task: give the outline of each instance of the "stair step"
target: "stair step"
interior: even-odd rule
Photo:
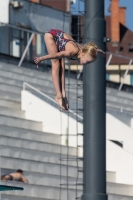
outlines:
[[[17,67],[16,65],[4,63],[5,62],[0,62],[0,69],[2,69],[1,71],[13,72],[15,74],[19,74],[20,76],[23,75],[30,76],[28,77],[34,78],[36,77],[41,80],[44,81],[46,80],[51,82],[52,78],[51,80],[51,72],[42,72],[41,70],[41,72],[38,70],[31,69],[24,67]],[[73,84],[77,82],[77,81],[77,80],[71,78],[69,81],[69,82]],[[68,78],[66,76],[66,83],[68,82]],[[79,80],[78,82],[81,83],[83,83]]]
[[[61,178],[59,173],[59,175],[57,174],[58,175],[49,174],[33,172],[25,172],[24,170],[24,175],[27,179],[29,182],[29,184],[42,185],[48,185],[54,187],[59,186],[61,182],[62,183],[66,183],[67,181],[67,176],[61,176]],[[2,175],[7,174],[14,172],[14,170],[10,170],[10,171],[5,169],[1,169],[1,173]],[[76,178],[70,177],[68,175],[68,179],[70,183],[76,183]],[[82,179],[81,178],[77,180],[80,181],[78,182],[82,183]]]
[[[24,81],[16,80],[12,78],[10,78],[2,77],[0,74],[0,82],[1,84],[5,84],[5,83],[12,86],[17,86],[21,88],[22,90],[23,86]],[[46,87],[48,87],[52,89],[53,89],[53,84],[51,80],[51,84],[49,81],[44,81],[46,82],[42,85],[40,85],[32,83],[31,85],[36,88],[42,90],[44,89],[44,85]]]
[[[11,157],[3,156],[1,156],[1,168],[10,169],[16,169],[16,165],[18,169],[23,169],[23,171],[37,172],[37,171],[41,173],[56,175],[60,175],[60,169],[63,176],[67,176],[67,166],[69,171],[68,174],[68,176],[73,178],[77,177],[77,170],[75,170],[75,166],[60,165],[60,164],[44,162],[40,161],[35,161],[23,159]],[[79,173],[79,178],[82,178],[82,173]]]
[[[24,120],[25,116],[25,112],[21,110],[9,108],[1,106],[0,107],[0,115],[10,116],[13,117],[23,118]]]
[[[9,108],[16,109],[20,110],[21,108],[21,103],[17,101],[7,100],[9,99],[4,99],[0,98],[0,106],[3,107]]]
[[[52,85],[51,82],[52,83],[50,79],[52,78],[51,77],[51,75],[45,74],[43,75],[48,77],[45,78],[43,79],[39,79],[41,78],[35,76],[33,77],[27,75],[29,74],[20,74],[20,75],[17,73],[15,73],[11,71],[3,71],[5,70],[1,71],[0,76],[6,79],[12,79],[24,82],[27,82],[31,84],[35,84],[43,86],[44,85],[49,83],[51,85]],[[49,80],[48,78],[49,77],[50,78]]]
[[[109,95],[113,96],[111,97],[116,97],[120,99],[121,98],[125,98],[126,96],[126,99],[132,100],[133,98],[133,94],[128,92],[122,91],[118,91],[117,89],[109,88],[107,86],[106,90],[106,94]]]
[[[3,99],[13,101],[20,103],[21,101],[21,92],[20,94],[16,94],[12,92],[5,91],[1,91],[0,89],[0,99],[1,99],[5,100]]]
[[[106,98],[108,102],[108,100],[112,102],[112,103],[116,103],[122,105],[120,104],[125,105],[133,106],[133,99],[128,99],[124,97],[120,97],[108,95],[107,96]]]
[[[34,77],[36,77],[40,79],[45,80],[47,78],[49,80],[50,80],[49,76],[48,75],[47,76],[48,72],[46,73],[41,71],[41,72],[37,70],[31,69],[24,67],[19,67],[15,65],[11,64],[3,63],[5,62],[0,62],[0,67],[1,71],[4,71],[16,73],[22,75],[20,74],[27,75],[33,78]],[[49,71],[49,75],[51,74]]]
[[[15,127],[4,125],[0,125],[0,136],[5,136],[6,138],[6,136],[14,139],[16,138],[22,140],[20,139],[26,140],[34,144],[34,142],[40,142],[56,144],[60,145],[60,136],[55,134],[42,132],[29,129],[26,129]]]
[[[17,86],[13,86],[5,83],[0,83],[0,90],[2,91],[13,92],[15,94],[21,94],[21,88]]]
[[[49,140],[49,142],[48,144],[46,140],[45,142],[33,141],[31,138],[31,140],[17,138],[13,138],[5,135],[2,135],[0,136],[1,140],[0,138],[0,143],[5,146],[16,147],[27,149],[36,150],[44,152],[52,152],[60,154],[60,153],[65,154],[67,154],[67,146],[62,146],[59,144],[60,145],[54,144]],[[69,154],[72,156],[76,156],[76,148],[73,147],[69,147]],[[45,136],[45,133],[44,134]],[[55,136],[56,138],[56,135]]]
[[[63,176],[61,173],[61,176],[57,174],[57,175],[41,173],[37,172],[24,171],[24,176],[28,179],[29,183],[29,184],[44,185],[50,185],[54,187],[55,187],[61,183],[66,183],[67,179],[67,176]],[[116,180],[116,173],[114,172],[107,171],[106,174],[107,178],[107,182],[115,182]],[[6,174],[14,172],[14,170],[11,170],[1,169],[1,175]],[[68,175],[68,182],[71,183],[76,183],[77,177],[76,178],[70,177]],[[80,178],[78,178],[78,182],[82,183],[82,179]]]
[[[126,112],[130,111],[128,112],[133,112],[133,107],[129,105],[125,104],[120,103],[122,104],[120,104],[116,102],[115,103],[111,101],[108,100],[106,104],[107,107],[112,108],[119,109],[117,110],[124,111],[128,111]]]
[[[42,124],[43,123],[34,121],[30,120],[27,120],[19,118],[6,116],[4,115],[0,115],[0,125],[5,125],[15,127],[26,129],[41,131],[42,129]]]
[[[20,96],[22,89],[23,91],[23,83],[20,87],[17,83],[17,85],[13,85],[6,83],[8,82],[4,83],[1,83],[0,81],[0,90],[5,92],[9,92],[13,91],[14,94],[19,94]],[[55,91],[53,86],[51,87],[44,84],[43,83],[43,87],[38,86],[40,87],[37,86],[39,85],[35,85],[35,88],[39,90],[48,95],[53,95],[51,96],[55,97]],[[35,92],[33,89],[26,86],[26,90],[27,90],[33,93],[38,94],[38,92]],[[70,98],[72,96],[73,99],[76,99],[76,95],[75,97],[76,94],[69,91]],[[34,84],[31,84],[32,87]]]
[[[5,156],[10,157],[24,159],[34,161],[38,161],[51,163],[56,164],[60,164],[60,159],[61,157],[67,159],[67,155],[69,157],[71,157],[75,160],[69,160],[68,162],[70,166],[77,166],[77,162],[76,157],[69,154],[61,154],[61,155],[58,153],[43,151],[36,150],[23,148],[16,147],[6,146],[1,143],[1,156]],[[80,168],[81,167],[83,166],[82,161],[83,160],[78,160],[78,164]],[[64,165],[67,165],[67,160],[63,161],[62,159],[61,163]]]

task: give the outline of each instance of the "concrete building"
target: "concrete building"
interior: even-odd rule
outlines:
[[[21,57],[24,50],[33,32],[35,33],[32,43],[25,57],[25,59],[29,61],[30,59],[32,62],[34,57],[46,54],[46,48],[44,42],[44,33],[49,29],[53,27],[54,28],[58,27],[58,29],[61,29],[65,31],[70,32],[70,13],[62,9],[53,8],[53,7],[47,5],[43,5],[32,2],[21,0],[9,2],[11,1],[7,0],[6,1],[6,5],[4,1],[0,3],[1,7],[5,9],[5,5],[7,9],[6,16],[9,19],[1,18],[2,13],[1,15],[0,13],[1,22],[5,23],[8,25],[3,24],[0,27],[0,53],[6,54],[12,56],[19,58]]]

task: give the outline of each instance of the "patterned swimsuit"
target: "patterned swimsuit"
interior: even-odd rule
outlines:
[[[49,33],[53,36],[53,37],[56,44],[59,52],[61,51],[65,51],[65,46],[67,42],[72,41],[75,43],[76,43],[77,47],[79,48],[76,42],[76,41],[64,38],[64,32],[60,30],[55,29],[51,29],[46,32]],[[69,58],[73,60],[73,58],[74,57],[79,53],[75,53],[77,54],[72,57],[72,58]],[[77,61],[77,58],[76,59]]]

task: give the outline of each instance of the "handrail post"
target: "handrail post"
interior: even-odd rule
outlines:
[[[112,54],[111,53],[106,64],[106,70],[107,68],[110,63],[112,58]]]
[[[122,79],[121,83],[119,87],[119,91],[120,91],[123,85],[127,74],[129,70],[133,60],[131,59],[125,72],[124,76],[123,77],[123,81]]]
[[[26,90],[26,84],[27,83],[23,82],[23,90]]]
[[[34,36],[34,33],[32,33],[30,38],[25,49],[19,62],[18,67],[20,67],[22,63],[27,52],[32,40]]]
[[[77,76],[77,79],[79,79],[81,74],[83,70],[83,64]]]

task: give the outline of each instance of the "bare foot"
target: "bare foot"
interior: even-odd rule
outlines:
[[[59,105],[62,110],[66,111],[67,110],[64,100],[62,96],[61,96],[59,99],[56,95],[55,100]]]
[[[69,104],[66,96],[63,97],[67,110],[69,109]]]

